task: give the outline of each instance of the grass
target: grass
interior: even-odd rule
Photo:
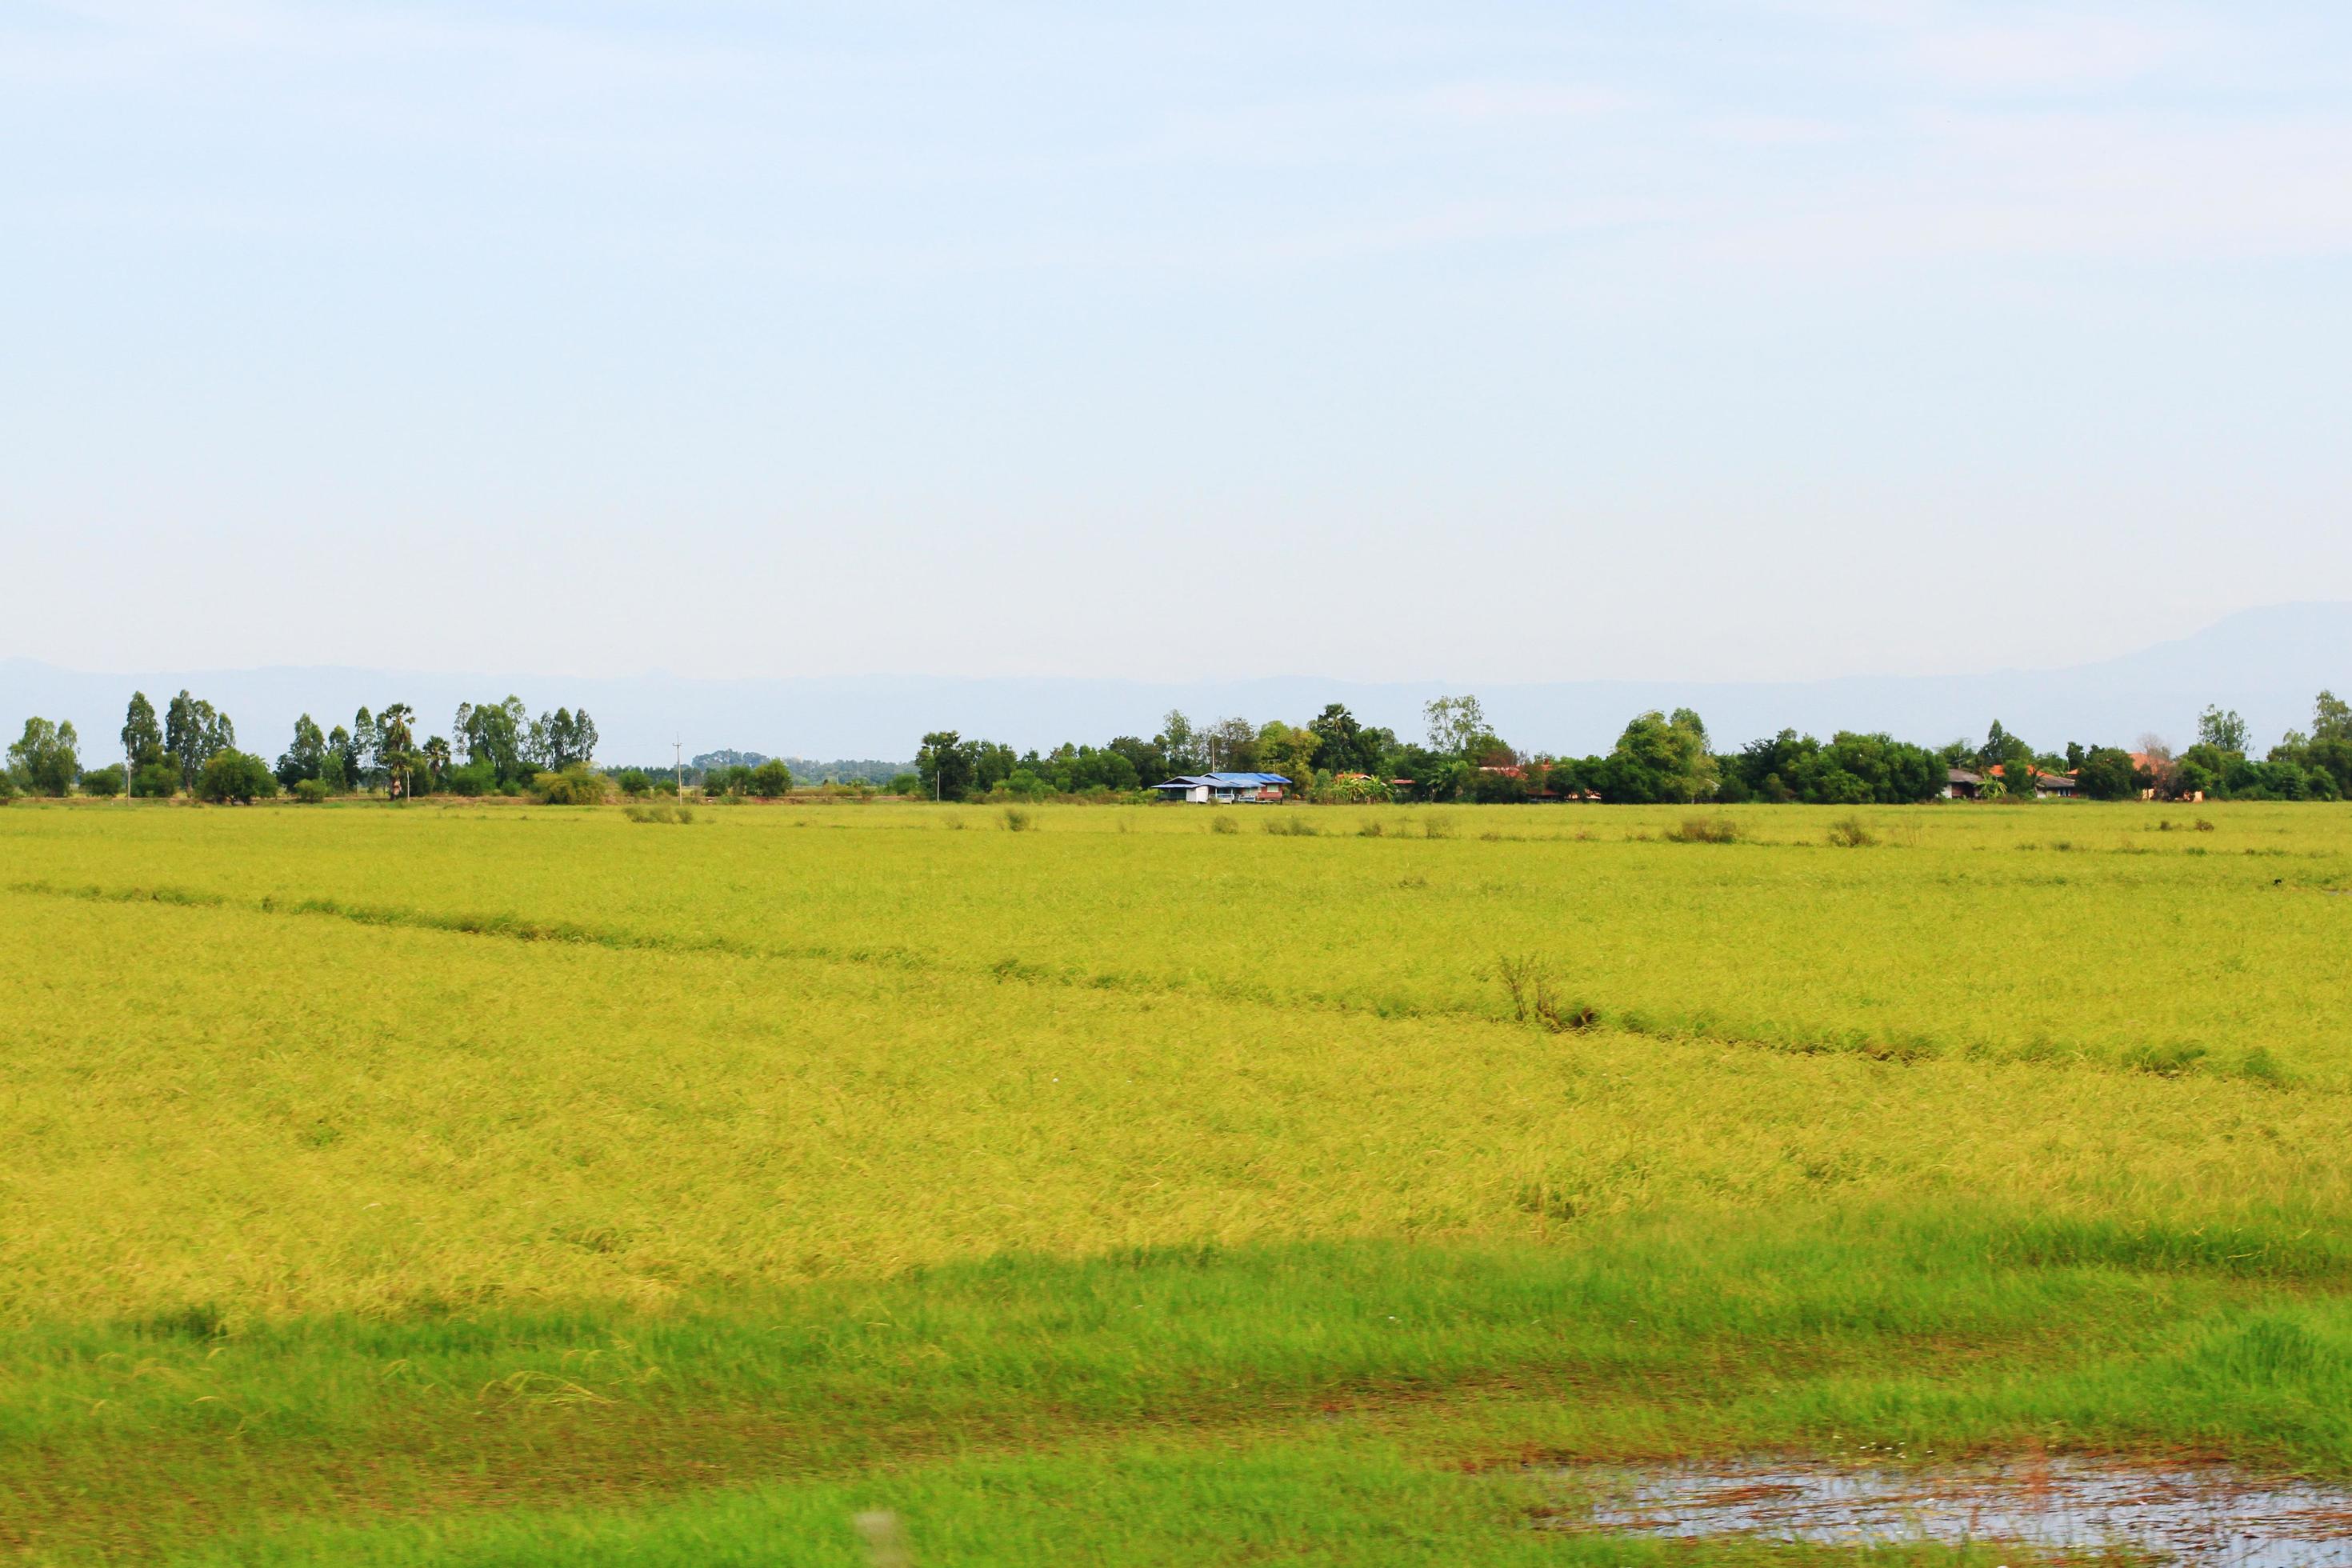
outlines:
[[[2209,832],[2163,832],[2159,806],[1729,811],[1734,854],[1682,847],[1683,811],[1024,808],[1022,831],[1002,811],[921,805],[707,814],[648,835],[621,812],[467,804],[407,808],[15,807],[0,813],[0,1543],[42,1562],[860,1562],[855,1512],[896,1510],[919,1563],[1242,1560],[1367,1563],[1665,1561],[1645,1547],[1532,1529],[1555,1466],[1582,1458],[1780,1447],[1823,1453],[1858,1434],[1945,1450],[2021,1444],[2225,1455],[2352,1476],[2352,1176],[2343,1169],[2352,1047],[2342,1032],[2352,811],[2217,805]],[[1877,841],[1866,856],[1822,843],[1849,816]]]

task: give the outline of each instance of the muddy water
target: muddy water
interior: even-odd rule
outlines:
[[[1759,1459],[1649,1468],[1580,1468],[1564,1478],[1581,1500],[1546,1521],[1553,1527],[1694,1540],[1738,1535],[1785,1542],[1838,1545],[2000,1542],[2072,1552],[2112,1551],[2200,1568],[2352,1568],[2352,1491],[2294,1481],[2259,1480],[2222,1468],[2157,1468],[2084,1460],[2037,1459],[1995,1464],[1855,1468]]]

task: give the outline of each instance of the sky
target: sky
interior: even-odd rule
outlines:
[[[2055,666],[2140,647],[2252,605],[2351,596],[2352,7],[2336,5],[1787,3],[1195,5],[277,4],[270,0],[10,0],[0,25],[0,653],[94,670],[309,664],[591,675],[1328,676],[1357,680],[1784,679]]]

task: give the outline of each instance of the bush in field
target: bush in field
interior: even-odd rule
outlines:
[[[321,778],[301,778],[292,787],[290,794],[295,801],[304,804],[320,804],[331,798],[335,793],[331,785]]]
[[[1870,847],[1877,842],[1875,837],[1859,817],[1850,816],[1834,821],[1826,831],[1825,841],[1832,847]]]
[[[645,796],[651,793],[652,785],[650,778],[643,770],[632,768],[625,770],[618,774],[615,781],[623,795],[633,798]]]
[[[84,773],[79,784],[84,795],[98,798],[112,798],[122,795],[126,784],[125,771],[122,764],[116,763]]]
[[[1741,826],[1735,819],[1725,816],[1694,816],[1685,818],[1679,826],[1664,833],[1663,837],[1672,842],[1726,844],[1737,842],[1741,837]]]
[[[788,766],[780,760],[771,759],[751,769],[748,784],[749,793],[762,798],[781,797],[792,791],[793,776]]]
[[[1024,832],[1031,830],[1034,825],[1032,813],[1019,807],[1006,806],[1003,815],[1004,826],[1010,831]]]
[[[181,784],[181,776],[178,767],[168,761],[149,763],[140,767],[131,780],[131,794],[137,798],[169,798],[178,794]]]
[[[219,752],[207,759],[196,776],[195,798],[212,804],[244,804],[278,795],[279,784],[272,770],[257,756],[232,750]]]
[[[583,764],[575,764],[558,773],[541,772],[534,776],[532,790],[543,805],[589,805],[602,804],[605,797],[605,780]]]
[[[690,805],[664,799],[657,799],[647,802],[633,802],[626,806],[625,814],[630,822],[644,824],[690,824],[695,818]]]
[[[487,760],[453,769],[446,774],[445,786],[448,793],[458,796],[474,797],[497,792],[499,781],[494,765]]]

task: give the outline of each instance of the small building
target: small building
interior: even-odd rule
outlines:
[[[1263,773],[1222,772],[1198,775],[1181,775],[1151,787],[1165,800],[1206,804],[1266,803],[1281,801],[1292,781],[1281,775]]]
[[[2074,798],[2076,793],[2077,784],[2075,776],[2070,773],[2048,772],[2028,763],[2027,770],[2033,795],[2039,798]],[[2009,784],[2005,777],[2006,770],[2002,764],[1994,764],[1987,771],[1990,776],[2003,780],[2004,787],[2014,793],[2014,786]]]
[[[1947,773],[1947,782],[1942,793],[1944,799],[1974,799],[1979,796],[1981,786],[1981,777],[1973,771],[1951,766]]]

